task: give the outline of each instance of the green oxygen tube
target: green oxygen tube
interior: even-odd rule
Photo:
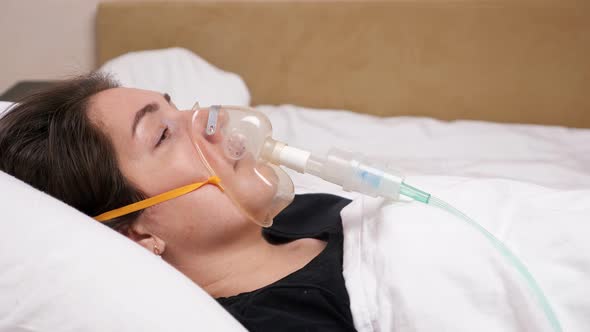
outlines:
[[[526,281],[536,300],[541,307],[553,330],[557,332],[562,332],[562,327],[549,301],[533,276],[521,260],[501,241],[474,220],[444,201],[407,184],[402,181],[400,193],[423,203],[438,207],[458,217],[474,228],[490,241],[491,243],[508,261],[520,274]]]
[[[291,147],[283,143],[269,140],[270,151],[273,153],[268,153],[271,162],[288,167],[302,173],[312,174],[332,183],[339,185],[346,191],[354,191],[374,197],[379,196],[395,200],[399,199],[400,194],[420,202],[440,208],[458,217],[484,235],[518,272],[524,278],[538,303],[541,307],[554,332],[562,332],[562,327],[549,301],[532,275],[518,257],[503,243],[478,223],[442,200],[405,183],[402,176],[397,172],[381,165],[377,166],[368,162],[360,155],[347,151],[336,149],[331,149],[325,157],[316,156],[306,151]]]

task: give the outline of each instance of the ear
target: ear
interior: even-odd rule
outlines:
[[[149,251],[157,255],[161,255],[164,253],[166,245],[165,241],[160,238],[152,232],[140,221],[139,221],[132,224],[130,228],[127,231],[127,237],[134,241]]]

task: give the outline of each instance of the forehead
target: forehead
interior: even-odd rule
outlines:
[[[92,121],[108,127],[112,127],[118,124],[122,124],[129,126],[136,112],[148,103],[155,102],[159,102],[163,100],[162,94],[153,91],[119,87],[105,90],[98,93],[91,97],[89,106],[88,115]]]

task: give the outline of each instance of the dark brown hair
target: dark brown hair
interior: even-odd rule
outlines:
[[[108,136],[92,123],[87,115],[91,97],[99,92],[112,88],[118,87],[118,83],[104,74],[93,73],[63,81],[52,87],[24,98],[0,117],[0,170],[5,172],[64,202],[91,217],[102,213],[143,199],[144,195],[125,178],[119,168],[114,147]],[[124,233],[141,212],[138,212],[109,221],[108,226]]]

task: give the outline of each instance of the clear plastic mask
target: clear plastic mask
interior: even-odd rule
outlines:
[[[192,139],[198,156],[209,171],[211,176],[216,176],[220,178],[223,189],[233,202],[251,221],[264,227],[270,227],[275,216],[293,201],[294,195],[293,183],[288,175],[278,166],[267,162],[263,157],[263,151],[272,141],[272,125],[265,115],[251,108],[232,106],[215,106],[200,108],[197,103],[193,109],[194,113],[192,117]]]

